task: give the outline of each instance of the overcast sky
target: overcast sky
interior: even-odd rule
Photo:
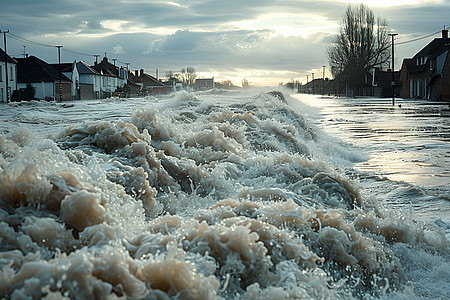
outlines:
[[[391,25],[392,31],[399,34],[397,43],[404,42],[442,30],[446,24],[450,26],[450,0],[368,0],[364,1],[312,0],[185,0],[162,1],[153,0],[16,0],[3,2],[0,6],[0,30],[9,30],[7,45],[8,53],[13,56],[21,56],[25,50],[27,54],[36,56],[50,63],[57,62],[57,49],[46,45],[62,45],[62,61],[83,60],[92,65],[95,60],[94,54],[117,60],[116,65],[130,64],[131,69],[145,69],[148,74],[155,75],[157,68],[161,77],[168,71],[178,72],[184,67],[194,67],[198,75],[205,77],[215,76],[217,82],[228,78],[239,84],[244,76],[251,84],[264,85],[273,85],[293,79],[306,82],[306,75],[322,77],[322,65],[328,67],[326,48],[338,30],[341,17],[349,3],[365,3],[379,16],[387,19]],[[441,33],[415,42],[401,44],[396,47],[395,64],[399,68],[404,57],[410,57],[435,37],[439,37]]]

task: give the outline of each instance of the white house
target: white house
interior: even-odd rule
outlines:
[[[12,92],[17,89],[17,61],[6,54],[6,63],[5,60],[5,52],[0,48],[0,102],[7,102],[11,101]]]
[[[90,67],[102,75],[100,90],[100,98],[105,98],[113,96],[114,92],[119,88],[123,88],[123,87],[127,82],[127,72],[123,68],[119,68],[113,64],[109,63],[107,57],[105,56],[100,63],[96,62],[94,66]]]
[[[102,80],[102,75],[83,61],[79,61],[77,64],[77,69],[79,73],[79,77],[80,83],[79,85],[80,89],[80,99],[100,99]]]
[[[59,71],[59,68],[51,65],[34,56],[30,56],[25,58],[17,58],[17,85],[19,89],[25,89],[29,84],[36,89],[35,98],[40,100],[59,101],[63,101],[72,100],[71,89],[72,83],[70,79]]]

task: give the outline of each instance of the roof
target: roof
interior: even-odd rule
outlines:
[[[117,77],[119,77],[119,68],[108,62],[108,61],[107,57],[104,57],[100,63],[97,63],[93,66],[91,67],[94,69],[99,73],[106,76]]]
[[[0,61],[3,62],[5,61],[5,53],[1,48],[0,50]],[[8,63],[17,64],[17,61],[9,56],[8,54],[7,57],[7,61]]]
[[[34,56],[31,56],[26,58],[17,58],[17,73],[18,83],[46,82],[58,82],[60,77],[62,82],[71,82],[71,80],[61,73],[56,68]]]
[[[83,61],[79,61],[78,63],[77,61],[77,67],[79,74],[87,74],[100,75],[100,73],[98,72]]]
[[[197,82],[214,82],[214,78],[198,78],[194,81]]]
[[[426,64],[417,65],[417,58],[425,57],[429,59],[433,59],[437,57],[446,51],[450,49],[450,38],[435,38],[427,45],[421,50],[411,59],[405,59],[404,61],[406,66],[409,73],[415,73],[422,72],[426,69]]]
[[[137,75],[133,72],[131,71],[128,71],[128,82],[131,82],[133,84],[142,85],[142,81],[139,76],[135,76]]]
[[[49,64],[52,66],[56,69],[59,70],[61,70],[61,72],[72,72],[73,63],[62,63],[60,64]]]
[[[375,83],[380,85],[383,86],[390,86],[392,81],[392,71],[386,71],[375,69],[375,75],[374,73],[375,79]],[[394,81],[399,81],[400,75],[400,71],[394,71]]]
[[[429,57],[433,56],[437,56],[441,54],[446,50],[448,49],[448,44],[450,43],[450,39],[448,38],[436,38],[433,40],[426,46],[413,57],[414,58],[429,56]]]
[[[149,86],[165,86],[163,83],[154,77],[148,74],[145,73],[140,76],[140,77],[143,82],[145,81],[144,86],[148,87]]]

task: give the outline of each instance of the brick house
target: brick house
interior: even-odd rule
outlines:
[[[450,57],[449,53],[450,47],[450,40],[448,37],[448,30],[442,30],[442,38],[435,38],[412,58],[404,59],[400,73],[400,80],[402,83],[401,98],[414,98],[436,100],[450,101]]]
[[[77,64],[75,60],[73,63],[71,63],[51,64],[52,66],[62,72],[67,78],[71,79],[72,84],[71,87],[71,94],[72,100],[80,100],[80,75],[77,68]]]

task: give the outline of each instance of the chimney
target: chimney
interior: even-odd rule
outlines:
[[[137,70],[135,70],[135,76],[138,77],[139,77],[139,71]]]
[[[442,38],[444,39],[448,39],[448,31],[449,30],[445,29],[443,30],[442,31]]]
[[[140,69],[140,76],[143,76],[144,72],[144,69]]]

